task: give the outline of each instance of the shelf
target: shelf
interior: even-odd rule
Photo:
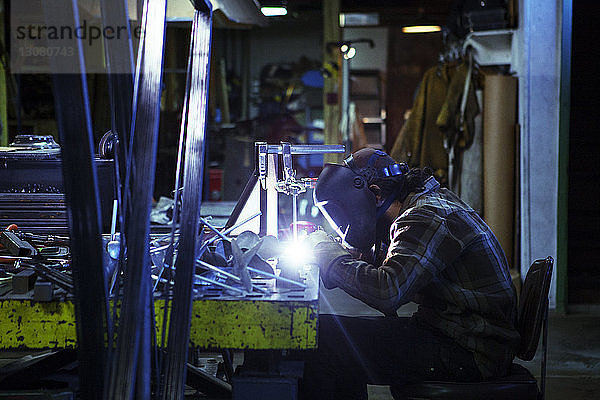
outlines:
[[[502,29],[500,30],[475,31],[468,34],[465,39],[463,46],[464,49],[471,45],[473,52],[474,59],[480,66],[501,65],[513,65],[515,58],[515,48],[513,38],[514,30],[510,29]]]

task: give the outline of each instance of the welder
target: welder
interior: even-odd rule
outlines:
[[[323,284],[328,289],[339,288],[384,314],[380,317],[350,317],[320,314],[318,348],[305,362],[302,397],[308,399],[367,399],[367,384],[400,385],[426,380],[445,380],[469,382],[498,378],[508,373],[519,342],[519,335],[515,327],[517,314],[516,295],[505,256],[492,231],[474,210],[451,191],[442,187],[426,169],[410,168],[405,163],[398,163],[383,151],[367,148],[356,152],[340,164],[326,164],[318,179],[314,192],[315,202],[337,235],[330,235],[321,229],[308,236]],[[398,307],[410,302],[416,303],[419,309],[410,317],[397,317]]]

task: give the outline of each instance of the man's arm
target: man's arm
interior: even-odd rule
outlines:
[[[461,243],[448,230],[445,219],[431,212],[420,210],[409,210],[396,220],[391,230],[391,239],[387,257],[381,267],[377,268],[366,262],[345,257],[338,258],[331,264],[323,278],[325,286],[329,288],[340,287],[349,294],[386,314],[395,313],[398,307],[413,300],[415,294],[428,284],[432,278],[458,257],[462,248]]]

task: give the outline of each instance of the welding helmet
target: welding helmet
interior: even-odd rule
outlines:
[[[397,163],[383,151],[367,148],[358,151],[346,159],[343,164],[326,164],[317,181],[313,194],[315,203],[332,227],[345,243],[364,252],[370,250],[377,241],[377,223],[394,200],[398,197],[403,185],[403,180],[386,198],[381,206],[377,207],[376,195],[369,189],[369,185],[376,179],[397,176],[403,177],[409,169],[405,163]]]

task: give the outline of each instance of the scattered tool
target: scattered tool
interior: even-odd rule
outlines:
[[[30,244],[26,241],[22,240],[11,230],[7,230],[0,232],[0,243],[11,255],[20,257],[27,256],[34,256],[37,254],[37,250]],[[11,225],[9,228],[13,226]]]
[[[13,293],[18,294],[25,294],[32,290],[35,282],[37,278],[35,271],[31,269],[25,269],[13,276],[12,281],[12,289]]]

